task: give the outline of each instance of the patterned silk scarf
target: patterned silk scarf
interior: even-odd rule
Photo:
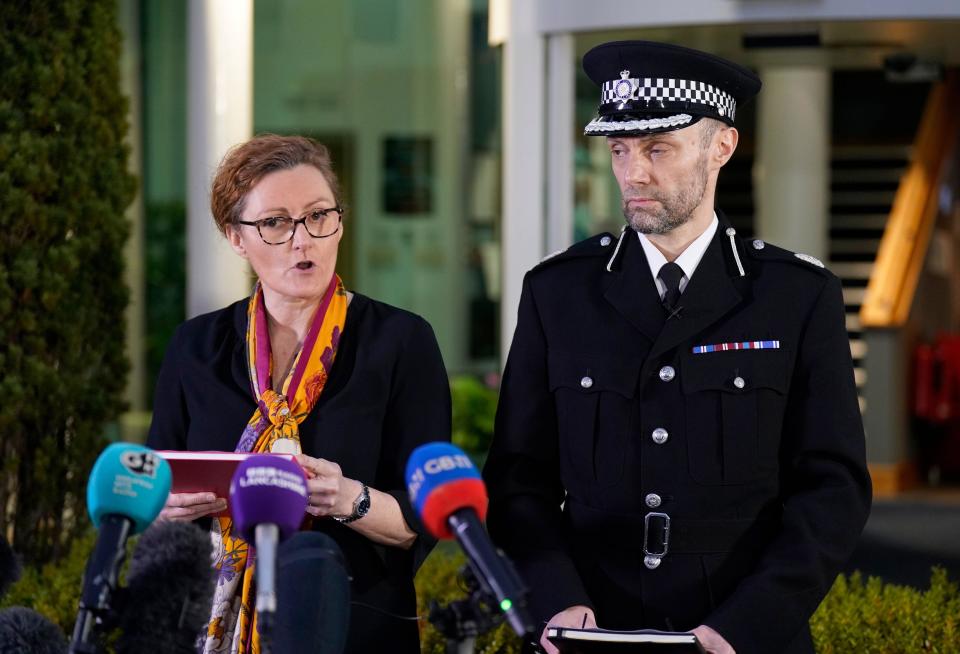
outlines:
[[[272,358],[262,291],[259,281],[249,301],[246,339],[248,368],[252,388],[258,407],[249,421],[236,448],[237,452],[274,452],[300,454],[299,424],[309,415],[324,387],[335,356],[345,321],[348,299],[339,276],[334,275],[317,309],[306,338],[278,392],[271,388],[272,369],[275,364]],[[211,536],[215,550],[215,567],[218,572],[218,580],[203,653],[260,654],[255,611],[255,551],[251,553],[246,542],[233,532],[232,520],[220,517],[213,521]]]

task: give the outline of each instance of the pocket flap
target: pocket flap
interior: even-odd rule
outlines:
[[[593,355],[559,353],[548,353],[548,375],[551,392],[561,387],[573,389],[583,393],[614,392],[628,398],[634,396],[642,365],[642,360],[633,358],[615,358]]]
[[[694,393],[704,391],[720,391],[730,393],[744,393],[760,388],[772,389],[784,395],[788,387],[787,358],[785,349],[763,349],[729,351],[700,354],[685,353],[681,357],[681,385],[685,393]]]

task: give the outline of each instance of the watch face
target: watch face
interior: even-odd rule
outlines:
[[[355,510],[355,514],[359,517],[366,515],[370,507],[370,498],[368,489],[364,486],[362,494],[357,503]]]

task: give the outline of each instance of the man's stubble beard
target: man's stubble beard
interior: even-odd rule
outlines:
[[[689,221],[693,213],[702,202],[708,179],[707,158],[704,153],[699,158],[693,174],[686,185],[682,186],[672,195],[668,195],[647,191],[641,196],[625,191],[622,203],[622,211],[627,222],[635,231],[645,234],[665,234]],[[639,208],[629,209],[627,201],[636,197],[645,197],[655,200],[659,203],[659,208],[652,210]]]

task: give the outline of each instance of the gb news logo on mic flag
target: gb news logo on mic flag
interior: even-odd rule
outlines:
[[[481,476],[469,457],[458,448],[446,442],[437,442],[423,445],[415,449],[408,460],[406,471],[408,495],[424,525],[437,538],[452,538],[446,517],[459,508],[474,508],[482,521],[485,517],[487,503],[486,492]]]

